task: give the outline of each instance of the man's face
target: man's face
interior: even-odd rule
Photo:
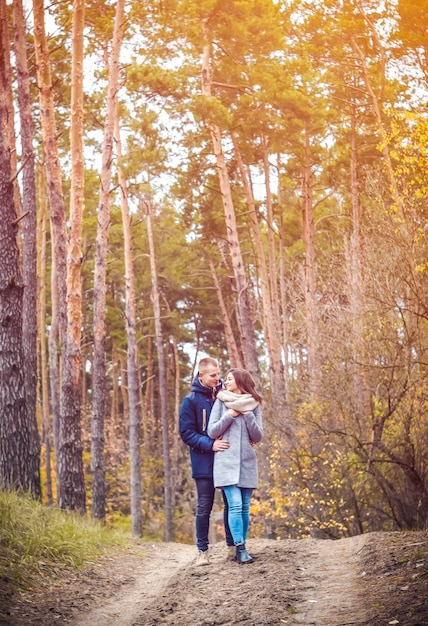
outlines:
[[[199,379],[202,385],[208,387],[215,388],[219,384],[220,380],[220,370],[218,366],[208,365],[204,372],[199,372]]]

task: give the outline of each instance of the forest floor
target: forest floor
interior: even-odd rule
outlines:
[[[210,566],[194,566],[196,550],[193,546],[174,543],[142,543],[129,550],[104,557],[98,562],[89,564],[77,572],[65,569],[55,579],[41,578],[31,591],[9,594],[0,586],[0,624],[10,626],[47,626],[67,624],[73,626],[260,626],[299,625],[326,626],[428,626],[428,531],[415,533],[373,533],[335,541],[314,539],[276,541],[272,540],[249,539],[247,546],[254,559],[254,563],[242,566],[226,559],[226,546],[221,542],[210,547]]]

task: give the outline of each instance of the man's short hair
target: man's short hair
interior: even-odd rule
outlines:
[[[218,367],[218,361],[215,359],[210,357],[206,357],[202,359],[201,359],[198,366],[198,371],[201,372],[205,372],[208,368],[210,366]]]

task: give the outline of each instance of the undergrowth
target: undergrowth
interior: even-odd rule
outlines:
[[[37,576],[46,575],[66,566],[77,567],[100,556],[107,549],[123,547],[130,542],[129,534],[107,528],[100,523],[75,514],[44,506],[30,497],[13,492],[0,491],[0,582],[16,587],[26,586]]]

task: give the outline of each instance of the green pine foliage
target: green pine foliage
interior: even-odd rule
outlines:
[[[143,507],[146,532],[155,534],[162,519],[162,481],[157,368],[144,199],[151,197],[164,346],[168,364],[168,395],[172,440],[175,425],[174,342],[179,354],[180,398],[188,391],[195,353],[216,356],[225,370],[229,365],[222,317],[210,269],[212,260],[237,342],[241,341],[236,313],[237,294],[228,249],[228,235],[209,123],[220,128],[250,295],[251,311],[257,334],[265,398],[266,436],[263,446],[263,498],[257,505],[260,534],[267,530],[266,518],[278,536],[299,536],[319,532],[330,536],[421,525],[428,518],[426,461],[427,293],[426,199],[427,91],[426,1],[398,2],[319,0],[168,0],[129,3],[121,61],[119,112],[125,173],[131,213],[137,302],[137,341],[142,395]],[[87,404],[84,408],[85,467],[89,465],[93,280],[103,122],[114,6],[91,1],[86,7],[85,106],[85,209],[83,229],[83,334]],[[122,226],[117,176],[113,165],[107,280],[108,373],[107,448],[108,514],[116,519],[127,514],[129,489],[127,449],[125,295]],[[288,397],[273,400],[266,338],[263,333],[260,276],[251,221],[235,146],[251,179],[264,254],[268,255],[271,234],[277,262],[277,275],[271,280],[280,303],[282,356]],[[49,9],[58,29],[49,35],[65,199],[69,202],[70,7],[60,3]],[[319,352],[319,389],[310,395],[307,368],[308,336],[304,278],[307,252],[302,235],[302,180],[309,169],[314,228],[316,311]],[[180,486],[176,512],[192,517],[187,451],[182,445],[175,469]],[[212,96],[201,95],[202,19],[212,42]],[[267,150],[271,174],[272,224],[268,222],[262,146]],[[48,246],[46,286],[48,302],[47,333],[50,325],[50,251]],[[38,118],[35,114],[37,154],[42,155]],[[35,113],[38,91],[33,87]]]

